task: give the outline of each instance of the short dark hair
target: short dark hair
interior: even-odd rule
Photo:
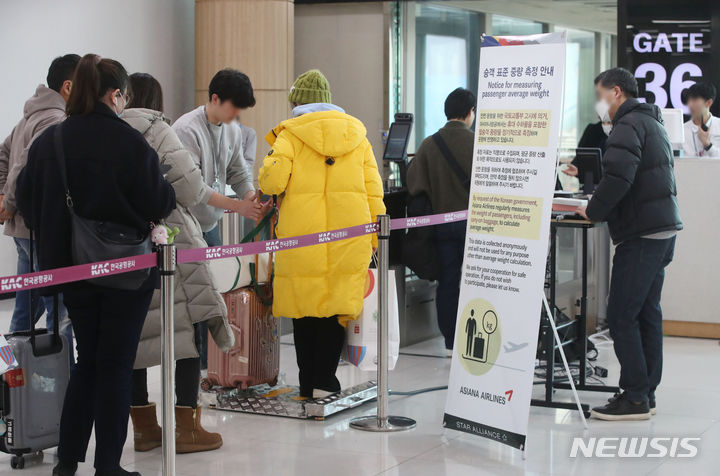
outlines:
[[[716,87],[712,83],[706,82],[697,82],[691,86],[687,91],[687,98],[702,98],[706,101],[711,99],[714,101],[716,97],[717,93]]]
[[[619,87],[626,96],[630,98],[637,98],[639,93],[637,81],[631,72],[624,68],[617,67],[605,71],[599,74],[595,79],[594,84],[609,88]]]
[[[131,99],[127,107],[130,108],[144,108],[162,112],[163,110],[163,94],[161,85],[152,75],[145,73],[134,73],[129,76],[130,88],[132,94]]]
[[[213,94],[217,95],[221,102],[228,100],[232,102],[235,107],[242,108],[246,108],[253,107],[256,103],[251,82],[247,75],[235,69],[226,68],[216,73],[209,85],[208,96],[211,101]]]
[[[54,90],[59,93],[65,81],[71,80],[75,70],[80,60],[80,56],[76,54],[65,54],[67,55],[57,57],[53,60],[49,68],[46,80],[47,80],[47,87]]]
[[[445,101],[444,106],[445,114],[448,120],[455,119],[465,119],[468,115],[476,106],[476,95],[471,91],[464,88],[457,88],[449,94]]]

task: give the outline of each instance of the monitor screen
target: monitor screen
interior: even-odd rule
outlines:
[[[661,109],[664,126],[674,150],[678,150],[682,149],[685,140],[684,133],[683,111],[679,109]]]
[[[598,148],[577,148],[575,160],[573,162],[576,166],[578,170],[578,178],[583,187],[584,193],[592,193],[594,186],[599,183],[602,176],[602,166],[601,162],[602,156],[602,151]]]
[[[411,131],[412,123],[401,123],[395,122],[391,125],[383,157],[384,160],[389,160],[400,161],[404,159],[407,145]]]

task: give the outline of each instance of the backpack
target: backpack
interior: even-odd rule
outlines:
[[[402,256],[402,263],[412,270],[419,278],[427,280],[437,280],[439,276],[439,268],[436,255],[435,236],[435,226],[412,228],[408,229],[403,243]],[[464,172],[438,131],[432,137],[448,164],[467,190],[470,191],[470,179]],[[429,215],[433,214],[431,201],[426,194],[422,193],[417,195],[408,197],[407,210],[407,217],[413,217]]]

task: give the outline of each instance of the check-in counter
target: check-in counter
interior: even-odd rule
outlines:
[[[717,182],[720,177],[720,159],[680,158],[674,163],[678,192],[678,201],[684,228],[678,235],[674,260],[667,269],[662,299],[664,318],[664,332],[668,335],[713,338],[720,338],[720,308],[715,300],[720,290],[720,205],[720,187]]]

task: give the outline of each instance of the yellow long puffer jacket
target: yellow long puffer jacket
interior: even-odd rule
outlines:
[[[366,129],[358,119],[338,111],[322,111],[305,114],[281,123],[265,137],[272,149],[268,154],[259,173],[260,187],[265,194],[284,195],[280,206],[277,236],[283,238],[321,232],[373,222],[379,214],[385,213],[382,183],[371,146],[366,137]],[[375,238],[373,234],[352,239],[279,252],[276,256],[273,315],[294,318],[339,316],[342,324],[357,317],[362,309],[366,277]]]

